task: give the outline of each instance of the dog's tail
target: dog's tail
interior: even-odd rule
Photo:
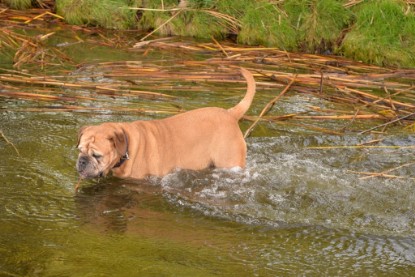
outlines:
[[[251,72],[250,73],[247,69],[241,68],[241,72],[247,82],[247,91],[244,97],[237,105],[232,108],[231,107],[228,111],[232,114],[232,116],[239,120],[246,113],[250,106],[254,97],[256,91],[256,87],[255,80]]]

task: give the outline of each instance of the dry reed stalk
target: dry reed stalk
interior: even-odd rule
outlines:
[[[273,120],[274,117],[264,117],[259,120],[263,121],[267,121],[269,122],[271,121],[276,124],[292,126],[298,127],[306,129],[323,133],[331,135],[343,135],[344,133],[336,131],[330,129],[312,125],[290,122],[286,121],[291,118],[295,117],[295,114],[288,114],[290,115],[276,116],[276,120]],[[257,120],[257,117],[245,115],[244,114],[243,119],[254,122]]]
[[[11,42],[11,44],[6,44],[10,49],[17,48],[17,50],[14,56],[14,68],[20,69],[23,64],[39,64],[43,65],[46,64],[46,60],[63,60],[67,62],[71,60],[68,57],[56,48],[50,47],[45,47],[41,42],[47,39],[54,34],[54,32],[43,35],[40,35],[34,38],[15,33],[9,30],[5,30],[4,28],[0,28],[0,36],[2,33],[5,37],[5,41]]]
[[[311,125],[307,124],[303,124],[290,122],[284,122],[284,124],[290,125],[310,130],[327,134],[332,135],[340,136],[344,135],[344,133],[326,128]]]
[[[401,176],[386,174],[380,174],[376,172],[363,172],[348,170],[349,172],[362,175],[368,175],[367,177],[378,177],[394,179],[400,179],[411,180],[415,180],[415,177],[411,177]],[[364,177],[358,178],[361,179],[366,178]]]
[[[412,86],[406,89],[399,90],[393,94],[389,94],[388,96],[388,100],[391,101],[391,97],[398,96],[396,95],[402,94],[406,92],[409,92],[415,88],[415,86]],[[379,99],[372,102],[372,104],[377,104],[379,102],[387,100],[385,97],[383,98],[379,98]],[[393,105],[393,102],[391,102],[391,105]],[[386,87],[385,88],[386,90]]]
[[[78,182],[75,184],[74,189],[75,193],[78,193],[79,189],[81,185],[81,183],[84,179],[80,176],[79,175]]]
[[[244,114],[243,119],[254,122],[261,121],[285,121],[289,119],[295,118],[298,115],[296,114],[285,114],[287,115],[271,116],[263,116],[261,117],[257,116],[253,116],[245,115]]]
[[[393,108],[393,105],[402,107],[404,108],[415,109],[415,105],[404,103],[390,99],[391,100],[376,96],[372,94],[364,92],[361,91],[356,89],[351,89],[346,87],[340,88],[342,87],[337,87],[338,90],[343,91],[350,92],[356,94],[365,98],[368,98],[374,100],[374,101],[370,103],[374,104],[378,102],[384,102],[390,104]]]
[[[384,119],[385,117],[381,115],[375,114],[369,114],[365,115],[337,115],[333,116],[327,115],[322,115],[306,116],[302,116],[300,115],[291,117],[294,119],[306,119],[325,120],[345,120],[362,119],[366,120],[379,119]]]
[[[138,42],[134,44],[133,48],[143,48],[141,47],[147,46],[152,43],[163,41],[169,40],[173,39],[171,37],[167,37],[165,38],[160,38],[151,40],[143,41]]]
[[[380,119],[384,119],[384,117],[380,115],[375,114],[355,115],[313,115],[311,116],[295,114],[285,114],[287,115],[271,116],[244,116],[244,119],[255,122],[262,121],[272,122],[279,121],[285,121],[289,119],[312,120],[367,120]]]
[[[415,111],[414,113],[409,114],[388,122],[380,125],[378,125],[367,130],[361,132],[358,134],[363,134],[374,130],[383,127],[385,127],[391,124],[402,121],[403,120],[415,115]]]
[[[361,146],[366,145],[378,143],[384,140],[382,139],[374,139],[376,140],[372,140],[358,144],[359,145],[363,145]]]
[[[229,57],[229,55],[228,54],[218,41],[212,36],[211,38],[215,43],[221,50],[228,59]]]
[[[6,143],[11,145],[16,152],[19,157],[20,155],[20,154],[18,150],[15,146],[4,134],[2,130],[0,130],[0,135],[6,142]]]
[[[172,16],[162,24],[155,29],[151,32],[139,40],[142,41],[143,41],[150,36],[159,30],[171,21],[176,17],[182,12],[181,8],[177,13],[173,14],[173,16]]]
[[[350,8],[354,6],[363,2],[365,0],[352,0],[342,5],[345,6],[343,7]]]
[[[415,145],[403,146],[397,146],[377,145],[379,146],[371,145],[342,145],[340,146],[324,146],[310,147],[306,147],[306,149],[317,150],[326,150],[345,149],[415,149]]]
[[[388,169],[378,173],[374,173],[368,176],[358,178],[362,180],[371,178],[376,177],[382,177],[386,176],[384,175],[393,171],[395,171],[404,167],[407,167],[415,164],[415,162],[410,162],[412,163],[408,163],[392,168]]]
[[[56,96],[41,94],[32,93],[20,92],[13,92],[3,91],[0,93],[0,97],[16,98],[25,99],[31,99],[45,101],[66,101],[87,100],[92,100],[96,101],[96,99],[94,98],[78,96],[69,97],[65,96]]]
[[[314,111],[324,113],[330,113],[343,114],[341,115],[348,114],[353,115],[358,114],[362,114],[359,110],[355,111],[346,110],[330,109],[324,109],[320,107],[316,106],[313,106],[309,105],[307,107]]]
[[[21,76],[17,77],[10,76],[0,75],[0,81],[25,84],[37,85],[52,86],[57,87],[85,89],[93,89],[99,91],[107,91],[115,93],[124,92],[141,96],[145,97],[164,98],[173,98],[175,97],[166,94],[153,92],[123,89],[118,84],[116,88],[102,85],[97,85],[93,83],[76,83],[64,82],[47,78],[41,77],[43,80],[38,78],[32,77],[25,77]],[[112,83],[108,85],[113,85]]]
[[[32,112],[36,113],[57,112],[67,112],[90,113],[95,114],[106,113],[110,112],[114,114],[133,114],[166,115],[171,115],[178,114],[184,111],[180,109],[170,109],[160,110],[162,109],[157,110],[138,108],[114,107],[109,107],[99,108],[82,106],[70,105],[58,105],[60,106],[42,107],[35,108],[31,107],[22,109],[7,109],[12,110],[16,112]]]
[[[27,24],[33,21],[34,20],[40,19],[41,18],[47,15],[49,15],[56,18],[63,20],[65,19],[62,16],[52,13],[48,11],[45,12],[41,13],[41,14],[34,17],[30,19],[25,21],[24,23]]]
[[[237,34],[239,31],[239,27],[240,29],[242,25],[241,23],[238,19],[227,14],[225,14],[212,10],[200,10],[213,16],[219,19],[218,22],[222,22],[221,19],[226,23],[222,24],[225,25],[223,26],[231,32],[229,33]]]

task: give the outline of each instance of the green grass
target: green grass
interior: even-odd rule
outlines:
[[[292,51],[297,49],[295,29],[291,25],[288,16],[277,6],[267,1],[260,1],[255,4],[247,5],[245,13],[242,18],[242,25],[241,30],[238,36],[238,42],[243,44],[254,45],[262,45],[270,47],[277,47],[286,50]]]
[[[292,27],[294,28],[297,35],[297,47],[302,51],[316,53],[321,53],[327,51],[334,51],[337,47],[339,39],[341,36],[342,30],[346,28],[351,19],[351,12],[347,9],[343,7],[343,1],[333,0],[286,0],[283,5],[283,9],[289,16]]]
[[[157,34],[162,35],[171,35],[188,36],[200,38],[208,38],[212,37],[223,38],[229,32],[229,24],[227,20],[216,17],[205,10],[209,9],[213,9],[214,2],[207,0],[189,0],[187,10],[181,11],[179,15],[166,24],[165,24],[176,12],[152,11],[145,11],[139,23],[143,29],[151,30],[163,26],[157,30]],[[170,9],[177,8],[178,1],[164,0],[164,8],[168,10]],[[146,8],[155,9],[162,9],[161,1],[151,1],[147,3]]]
[[[3,2],[10,7],[14,9],[27,9],[32,7],[32,1],[30,0],[1,0],[0,3]]]
[[[413,13],[405,14],[406,6],[403,1],[395,0],[370,0],[354,8],[356,21],[351,30],[345,37],[341,49],[345,56],[350,58],[368,63],[387,66],[398,66],[411,67],[415,66],[415,17]]]
[[[328,50],[332,51],[337,48],[338,42],[341,35],[342,31],[347,25],[351,17],[351,12],[342,6],[342,1],[332,0],[287,0],[279,4],[275,4],[269,1],[257,1],[250,5],[245,5],[244,12],[242,18],[242,27],[238,37],[238,42],[246,44],[259,44],[271,47],[276,47],[287,50],[294,51],[302,51],[315,53],[324,52]]]
[[[128,8],[131,1],[125,0],[76,0],[78,1],[70,0],[56,0],[56,5],[57,13],[63,16],[68,23],[78,25],[82,25],[99,26],[111,29],[126,29],[136,27],[135,11]]]

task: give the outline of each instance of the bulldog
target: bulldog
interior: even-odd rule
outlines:
[[[157,176],[163,176],[176,169],[182,169],[199,170],[210,167],[224,168],[245,167],[247,149],[243,135],[239,127],[238,122],[250,107],[256,90],[255,80],[248,70],[241,68],[241,72],[247,82],[247,91],[243,99],[235,106],[229,109],[210,107],[197,109],[159,120],[124,122],[118,123],[110,122],[95,126],[85,126],[80,129],[78,136],[78,143],[79,155],[77,160],[76,167],[81,179],[93,178],[105,176],[110,172],[116,177],[125,178],[142,179],[150,175]]]

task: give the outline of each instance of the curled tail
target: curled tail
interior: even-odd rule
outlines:
[[[234,117],[239,120],[246,113],[249,108],[251,104],[256,91],[256,87],[255,80],[251,72],[250,73],[247,69],[241,68],[241,72],[247,82],[247,91],[244,97],[237,105],[232,108],[228,109],[228,110],[232,115]]]

